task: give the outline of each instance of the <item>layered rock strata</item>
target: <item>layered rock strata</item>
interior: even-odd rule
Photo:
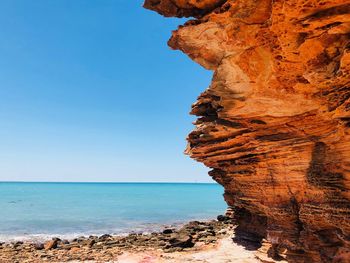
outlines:
[[[350,56],[350,0],[188,0],[146,0],[145,7],[156,11],[165,16],[195,17],[174,31],[168,45],[174,49],[179,49],[205,68],[214,71],[212,83],[199,97],[197,102],[193,104],[191,113],[198,116],[195,129],[188,137],[188,147],[186,151],[191,157],[211,168],[210,176],[225,187],[225,201],[236,209],[237,231],[243,235],[266,238],[271,245],[270,255],[276,257],[282,256],[291,262],[350,262]]]

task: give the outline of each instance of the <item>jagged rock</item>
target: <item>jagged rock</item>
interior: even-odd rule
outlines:
[[[105,241],[111,238],[112,236],[108,234],[103,234],[105,235],[101,235],[98,239],[100,241]]]
[[[171,247],[179,247],[184,248],[193,247],[194,245],[194,243],[192,241],[192,236],[185,233],[180,232],[172,235],[169,241]]]
[[[225,212],[225,216],[229,218],[229,219],[233,219],[234,217],[234,208],[230,207],[228,208],[227,208]]]
[[[223,221],[231,220],[230,219],[230,218],[224,215],[218,215],[217,218],[217,220],[222,222]]]
[[[52,240],[45,243],[44,246],[45,249],[48,250],[57,248],[58,243],[59,239],[56,238]]]
[[[23,242],[21,241],[17,241],[13,243],[13,247],[16,248],[18,248],[22,246],[23,244]]]
[[[60,243],[63,244],[69,244],[69,241],[65,239],[63,241],[62,239]]]
[[[164,229],[163,232],[163,234],[169,234],[173,233],[173,230],[171,229]]]
[[[210,176],[225,187],[225,201],[235,209],[234,216],[238,225],[236,233],[259,240],[266,238],[271,245],[270,255],[276,256],[283,255],[289,262],[329,262],[334,259],[349,261],[350,241],[350,36],[350,1],[346,0],[274,0],[202,0],[146,0],[144,6],[166,16],[195,17],[173,32],[168,44],[174,49],[179,49],[205,68],[215,72],[210,87],[200,95],[191,112],[199,117],[195,124],[196,128],[188,137],[187,154],[211,168]]]
[[[96,242],[96,240],[94,239],[89,239],[87,243],[87,246],[91,248]]]
[[[40,250],[44,249],[44,244],[40,243],[36,243],[35,242],[34,247],[36,250]]]

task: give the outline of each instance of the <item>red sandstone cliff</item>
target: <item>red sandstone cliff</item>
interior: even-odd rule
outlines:
[[[169,43],[170,47],[181,50],[202,66],[215,72],[209,88],[200,95],[191,112],[199,117],[195,124],[196,128],[189,136],[187,154],[213,169],[209,174],[225,188],[225,198],[228,204],[235,207],[238,225],[237,232],[247,236],[266,238],[272,246],[269,253],[275,256],[281,255],[291,262],[350,262],[350,35],[350,1],[341,0],[146,0],[145,7],[156,11],[165,16],[196,17],[174,31]]]

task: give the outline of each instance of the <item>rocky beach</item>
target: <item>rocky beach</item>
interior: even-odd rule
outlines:
[[[350,91],[349,87],[350,71],[350,1],[330,0],[325,1],[305,0],[276,1],[266,0],[208,0],[204,1],[182,0],[146,0],[144,7],[167,17],[190,18],[173,32],[168,42],[170,48],[181,51],[204,68],[213,71],[213,77],[192,106],[191,114],[197,116],[194,129],[188,136],[187,154],[211,169],[209,175],[225,188],[225,202],[236,209],[237,231],[252,233],[266,240],[272,245],[271,254],[278,255],[287,254],[288,262],[334,262],[334,258],[343,258],[343,262],[350,262],[350,139]]]
[[[257,250],[257,244],[251,239],[234,240],[234,225],[232,219],[228,216],[221,216],[214,220],[202,222],[194,221],[187,223],[176,229],[172,228],[164,228],[162,232],[146,233],[131,233],[125,236],[114,236],[107,234],[100,236],[79,237],[72,240],[63,240],[59,238],[54,238],[45,242],[22,242],[0,243],[0,262],[4,263],[41,262],[160,262],[261,262],[262,254],[263,250]]]
[[[36,0],[34,5],[28,1],[0,1],[3,22],[0,71],[1,94],[0,179],[0,263],[72,262],[177,263],[188,262],[221,263],[285,262],[296,263],[350,263],[350,0],[214,0],[52,1]],[[206,167],[188,163],[178,155],[184,135],[188,133],[185,154]],[[190,59],[182,62],[163,49],[168,38],[168,48],[184,53]],[[190,114],[195,116],[192,130],[188,135],[190,119],[181,120],[192,101]],[[205,179],[196,176],[207,172],[210,177]]]

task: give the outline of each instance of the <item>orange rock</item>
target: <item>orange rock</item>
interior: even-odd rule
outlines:
[[[54,239],[50,241],[49,241],[44,244],[44,248],[47,250],[53,249],[57,248],[58,242],[58,240]]]
[[[249,233],[261,239],[266,238],[271,245],[269,255],[284,256],[289,262],[331,262],[335,256],[343,262],[350,262],[349,254],[350,244],[350,37],[350,0],[344,0],[274,0],[228,0],[224,1],[158,0],[146,0],[145,7],[156,11],[166,16],[192,16],[197,18],[186,23],[172,34],[169,45],[184,52],[192,59],[204,67],[214,71],[213,81],[207,90],[200,95],[197,102],[193,104],[191,113],[198,116],[195,129],[188,137],[187,154],[211,168],[210,176],[225,187],[225,201],[234,208],[238,224],[237,233]]]

